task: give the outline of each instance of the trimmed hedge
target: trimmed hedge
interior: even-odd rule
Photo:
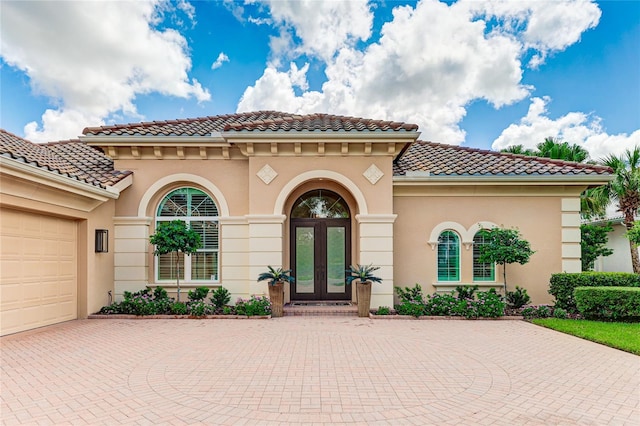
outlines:
[[[604,320],[640,320],[640,288],[636,287],[579,287],[574,290],[577,307],[581,315],[587,319]]]
[[[581,273],[567,273],[553,274],[550,280],[550,284],[549,293],[555,297],[556,301],[555,306],[566,310],[572,313],[576,313],[577,309],[574,297],[574,290],[578,287],[608,287],[612,286],[627,287],[640,287],[640,275],[629,273],[607,272],[583,272]]]

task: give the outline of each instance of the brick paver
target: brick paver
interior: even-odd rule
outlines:
[[[444,425],[640,424],[640,357],[518,321],[389,321],[342,317],[288,317],[269,320],[80,320],[1,338],[0,418],[1,424],[165,424],[174,425],[197,424],[234,425],[317,424]]]

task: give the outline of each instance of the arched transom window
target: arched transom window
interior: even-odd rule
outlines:
[[[454,231],[446,230],[439,235],[438,242],[437,265],[438,281],[460,281],[460,248],[459,237]]]
[[[179,254],[180,272],[180,279],[186,281],[210,281],[217,282],[219,273],[219,238],[218,209],[212,198],[202,191],[194,188],[181,188],[173,191],[163,198],[157,210],[156,217],[156,224],[163,221],[182,220],[192,229],[199,233],[203,244],[202,248],[196,252],[186,257],[186,262],[183,254]],[[157,256],[156,265],[156,281],[171,280],[176,280],[175,259],[175,252],[163,255]]]
[[[480,253],[480,247],[486,243],[485,240],[484,233],[480,232],[475,234],[473,241],[473,277],[474,281],[495,281],[495,267],[494,263],[484,263],[479,261]]]
[[[310,191],[299,197],[292,209],[291,218],[324,218],[328,219],[345,218],[350,218],[348,205],[337,193],[327,190],[318,189]]]

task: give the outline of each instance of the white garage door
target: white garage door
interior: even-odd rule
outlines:
[[[75,222],[71,220],[10,210],[3,208],[0,212],[0,249],[2,253],[0,267],[0,336],[77,318],[77,227]]]

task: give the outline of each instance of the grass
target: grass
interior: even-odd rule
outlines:
[[[640,356],[640,323],[603,322],[597,321],[564,319],[547,318],[545,319],[535,319],[531,321],[535,324],[605,345],[635,354]]]

